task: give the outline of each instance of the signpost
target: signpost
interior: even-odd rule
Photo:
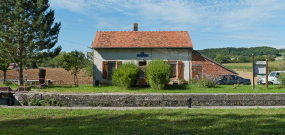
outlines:
[[[266,61],[254,61],[254,56],[252,53],[252,64],[253,74],[253,78],[252,89],[254,89],[254,77],[265,77],[266,79],[266,87],[268,90],[268,62],[267,58]]]

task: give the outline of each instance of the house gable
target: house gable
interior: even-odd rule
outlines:
[[[212,77],[217,77],[221,75],[228,74],[239,74],[234,71],[215,61],[200,53],[196,51],[193,51],[192,55],[192,66],[200,66],[202,69],[202,76],[205,77],[209,76]]]

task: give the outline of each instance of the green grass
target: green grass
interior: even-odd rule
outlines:
[[[5,109],[0,107],[0,134],[10,135],[19,134],[39,135],[47,134],[58,135],[99,134],[111,134],[109,135],[118,134],[194,134],[271,134],[285,134],[284,126],[285,128],[285,109],[192,109],[170,110],[166,109],[150,110],[83,110],[61,109]]]
[[[106,86],[94,87],[90,84],[91,85],[81,85],[78,87],[64,88],[66,87],[57,87],[38,90],[40,92],[45,92],[66,93],[285,93],[285,88],[279,88],[281,89],[276,88],[280,85],[271,85],[270,84],[269,89],[266,89],[264,85],[261,85],[261,89],[260,87],[256,85],[254,90],[252,90],[252,86],[250,85],[241,85],[233,89],[233,85],[219,85],[218,84],[216,88],[200,88],[193,84],[175,87],[171,86],[166,87],[164,90],[154,90],[149,87],[134,87],[130,89],[126,90],[127,89],[121,89],[120,87],[112,86]]]
[[[11,89],[15,90],[19,87],[16,85],[12,84],[10,87]],[[0,87],[8,87],[4,84],[0,84]]]
[[[222,64],[229,68],[233,70],[240,71],[252,71],[252,63],[224,63],[226,64]],[[269,61],[268,66],[269,64],[269,68],[272,67],[277,67],[282,64],[285,63],[285,61]]]

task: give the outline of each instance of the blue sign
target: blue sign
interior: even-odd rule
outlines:
[[[144,52],[139,53],[141,54],[137,54],[137,57],[148,57],[149,55],[144,53]]]

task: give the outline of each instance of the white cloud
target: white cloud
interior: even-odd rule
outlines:
[[[51,0],[51,6],[53,7],[67,9],[71,11],[87,14],[91,16],[99,15],[95,17],[107,18],[110,16],[104,16],[113,13],[119,14],[117,17],[119,21],[122,16],[144,20],[148,20],[152,22],[158,22],[168,24],[188,24],[190,26],[207,30],[218,28],[222,28],[225,30],[240,30],[249,29],[255,26],[266,22],[273,18],[278,18],[276,11],[284,11],[285,1],[279,0],[243,0],[237,1],[225,0],[215,1],[211,0],[205,1],[173,0],[164,0],[160,1],[150,0],[103,0],[105,1],[97,0]]]
[[[67,9],[71,11],[84,13],[84,10],[85,12],[88,6],[89,5],[87,1],[83,0],[51,0],[50,3],[51,7]]]

